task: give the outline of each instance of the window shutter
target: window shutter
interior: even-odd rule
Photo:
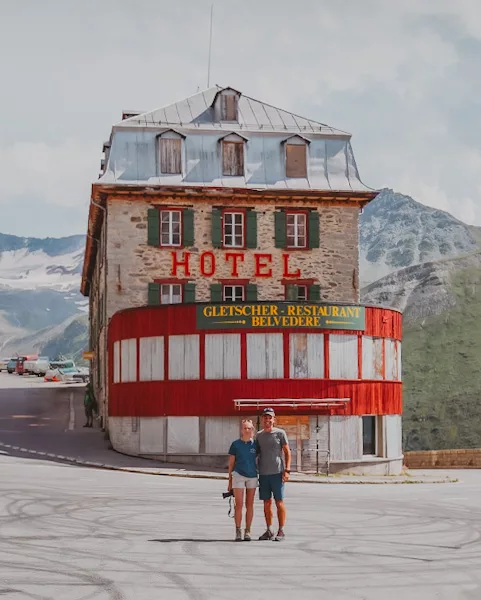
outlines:
[[[248,210],[246,214],[246,247],[249,249],[257,249],[257,213],[254,211]]]
[[[160,246],[160,217],[159,210],[155,209],[148,209],[148,226],[147,230],[148,240],[148,244],[154,246]]]
[[[215,283],[210,285],[210,289],[211,299],[212,302],[222,302],[222,284]]]
[[[292,285],[286,285],[286,299],[290,301],[297,301],[298,297],[298,292],[297,287],[298,286],[290,284]]]
[[[320,248],[320,236],[319,213],[314,210],[309,212],[308,232],[309,240],[309,248]]]
[[[286,144],[286,176],[294,178],[303,178],[307,177],[307,149],[305,144],[298,145],[296,144]]]
[[[240,142],[236,142],[222,141],[223,167],[223,176],[244,176],[244,143]]]
[[[221,210],[214,208],[212,210],[212,243],[213,247],[218,248],[222,247],[222,233]]]
[[[190,209],[184,209],[182,216],[183,218],[183,238],[182,242],[184,247],[189,247],[194,245],[194,211]]]
[[[314,284],[315,285],[310,285],[308,289],[308,299],[315,302],[320,301],[320,285]]]
[[[160,305],[160,284],[156,283],[149,283],[148,286],[148,304],[149,306],[153,306]]]
[[[161,174],[181,174],[181,155],[182,143],[180,139],[160,138],[160,145]]]
[[[253,284],[247,284],[246,287],[246,301],[249,302],[253,302],[257,301],[257,285]]]
[[[183,294],[183,299],[184,303],[194,303],[195,301],[195,284],[193,283],[187,283],[184,285]]]
[[[275,248],[286,248],[286,215],[284,211],[276,211],[275,214]]]

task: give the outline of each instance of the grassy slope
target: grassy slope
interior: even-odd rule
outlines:
[[[481,447],[481,269],[469,269],[456,273],[452,281],[452,290],[457,296],[457,306],[449,311],[420,323],[405,322],[403,339],[404,401],[404,428],[405,450]]]

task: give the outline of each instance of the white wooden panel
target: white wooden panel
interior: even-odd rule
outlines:
[[[205,379],[223,379],[224,365],[223,366],[224,358],[224,343],[222,334],[207,334],[205,337]]]
[[[164,436],[166,417],[142,417],[140,420],[140,454],[161,454],[165,452],[165,434]]]
[[[283,334],[247,334],[247,377],[253,379],[274,379],[283,378]]]
[[[323,334],[307,334],[307,350],[308,372],[308,378],[324,378],[324,338]]]
[[[362,341],[362,379],[379,380],[383,378],[383,358],[382,354],[383,350],[383,338],[375,338],[368,336],[363,336]]]
[[[362,418],[359,416],[332,416],[330,419],[330,457],[332,461],[341,460],[358,460],[362,459],[363,444],[362,441]]]
[[[349,335],[334,335],[329,335],[329,355],[330,379],[358,379],[358,345],[357,336]]]
[[[150,337],[140,338],[139,350],[140,354],[139,360],[140,366],[139,381],[158,381],[164,379],[164,340],[162,336],[154,336]]]
[[[200,373],[200,362],[199,339],[199,335],[185,335],[184,372],[184,379],[189,380],[195,380],[199,379]]]
[[[289,368],[290,378],[308,378],[308,357],[307,334],[303,333],[299,334],[290,334],[289,345],[290,345]]]
[[[397,356],[398,361],[397,370],[398,380],[402,381],[402,357],[401,359],[402,351],[402,343],[399,341],[397,341],[397,349],[398,347]]]
[[[194,454],[199,453],[200,436],[199,431],[199,417],[167,417],[168,422],[167,429],[167,453],[177,453]]]
[[[385,423],[386,449],[387,458],[398,458],[402,456],[402,420],[401,415],[384,415]]]
[[[131,382],[136,381],[137,375],[137,340],[133,338],[131,339],[126,339],[121,341],[121,382]]]
[[[179,335],[169,337],[169,379],[174,380],[186,380],[199,379],[200,364],[199,343],[199,335]]]
[[[120,383],[120,341],[115,341],[113,347],[113,359],[114,363],[113,368],[113,383]]]
[[[247,340],[247,377],[250,379],[265,379],[267,375],[266,350],[265,334],[247,334],[246,338]]]
[[[224,344],[224,368],[223,379],[240,379],[241,373],[241,353],[240,334],[223,334]]]
[[[385,339],[385,352],[386,374],[386,380],[398,380],[398,375],[397,371],[398,369],[398,359],[397,344],[395,340],[389,339]]]
[[[283,338],[283,334],[279,333],[273,334],[265,334],[266,368],[266,379],[276,379],[283,378],[284,374]]]
[[[169,380],[180,380],[184,379],[184,364],[185,360],[184,355],[185,351],[184,336],[178,334],[178,336],[169,336],[169,354],[168,358],[169,372]]]
[[[217,454],[227,454],[232,442],[240,436],[240,419],[237,417],[205,417],[205,449],[206,453]]]

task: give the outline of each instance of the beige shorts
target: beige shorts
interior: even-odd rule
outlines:
[[[232,488],[237,489],[242,488],[253,489],[257,488],[258,482],[257,476],[252,478],[246,477],[241,475],[235,471],[233,471],[232,476]]]

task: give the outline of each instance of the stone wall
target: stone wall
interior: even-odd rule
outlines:
[[[148,284],[154,280],[172,277],[172,249],[160,249],[147,245],[147,209],[160,205],[189,207],[195,211],[194,221],[195,245],[187,249],[191,255],[189,261],[190,277],[186,277],[181,267],[178,272],[177,277],[196,283],[196,301],[210,301],[210,284],[223,279],[232,279],[231,264],[225,260],[225,249],[213,249],[211,243],[211,205],[240,208],[253,208],[257,211],[258,249],[231,250],[244,253],[244,261],[238,265],[239,278],[257,284],[259,300],[284,300],[283,271],[282,253],[289,253],[289,268],[293,273],[298,267],[301,271],[300,279],[312,279],[321,286],[321,301],[359,302],[358,275],[358,207],[352,203],[345,205],[285,200],[278,207],[297,209],[315,208],[320,214],[320,248],[309,250],[282,250],[274,247],[274,214],[276,207],[272,202],[240,204],[239,200],[221,197],[218,202],[195,199],[195,205],[187,197],[184,202],[167,197],[125,200],[116,198],[108,200],[108,275],[107,284],[108,292],[107,313],[109,318],[118,310],[147,304]],[[272,253],[272,278],[254,278],[254,253]],[[212,251],[216,258],[216,274],[211,277],[204,277],[200,272],[199,257],[203,251]],[[178,259],[183,258],[183,250],[177,250]]]
[[[481,468],[481,449],[457,449],[455,450],[421,451],[417,452],[404,452],[404,458],[405,466],[412,469],[431,469],[438,468],[442,469],[455,468]]]

